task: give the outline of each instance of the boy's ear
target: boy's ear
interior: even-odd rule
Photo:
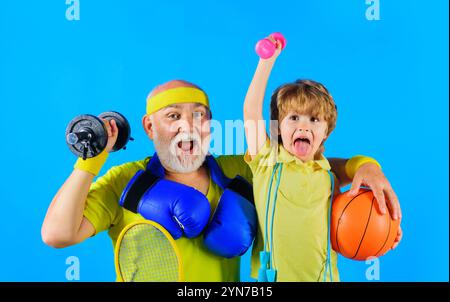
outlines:
[[[318,147],[317,155],[322,154],[324,153],[325,149],[324,144],[326,141],[328,137],[329,136],[325,136],[322,141],[319,148]]]
[[[325,148],[323,144],[323,141],[322,144],[321,144],[316,152],[315,156],[314,154],[314,159],[317,160],[321,159],[320,158],[320,154],[321,155],[325,152]]]
[[[268,131],[269,131],[268,135],[270,136],[269,139],[272,140],[272,139],[275,140],[276,138],[279,143],[281,142],[281,134],[280,127],[278,121],[271,120],[269,123],[269,127]],[[259,128],[259,124],[257,125]],[[258,123],[260,122],[256,122]]]
[[[142,123],[144,130],[149,138],[152,140],[153,140],[154,136],[153,119],[150,115],[144,115],[142,119]]]
[[[328,130],[328,125],[325,133],[327,134],[325,134],[323,139],[322,143],[323,145],[328,138],[329,136]]]

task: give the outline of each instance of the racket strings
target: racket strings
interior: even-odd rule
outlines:
[[[131,282],[154,281],[158,282],[177,281],[180,279],[179,266],[178,258],[170,242],[162,232],[153,226],[148,224],[138,224],[128,229],[122,239],[118,253],[119,262],[119,270],[125,282]]]

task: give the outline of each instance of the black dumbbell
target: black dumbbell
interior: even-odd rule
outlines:
[[[113,147],[112,151],[117,151],[121,149],[126,149],[126,145],[129,140],[134,140],[131,136],[131,131],[129,123],[123,115],[117,112],[112,111],[103,113],[97,117],[93,115],[87,114],[80,115],[74,118],[69,124],[66,129],[66,141],[72,153],[84,159],[94,157],[102,152],[105,148],[107,144],[108,136],[106,127],[101,119],[111,120],[114,119],[118,128],[118,137],[116,142]]]

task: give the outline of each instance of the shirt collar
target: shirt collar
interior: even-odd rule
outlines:
[[[306,162],[304,162],[300,159],[289,153],[282,145],[283,144],[279,144],[279,149],[278,147],[279,154],[277,160],[278,163],[290,163],[294,161],[295,163],[296,164],[305,167],[310,167],[314,169],[318,169],[331,170],[331,167],[328,161],[324,156],[325,155],[321,154],[319,159]]]

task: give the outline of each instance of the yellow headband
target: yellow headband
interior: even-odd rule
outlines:
[[[179,87],[177,88],[169,89],[153,96],[147,98],[147,106],[146,110],[148,115],[153,113],[167,106],[179,103],[199,103],[209,108],[209,101],[207,95],[201,90],[197,88],[189,87]]]

